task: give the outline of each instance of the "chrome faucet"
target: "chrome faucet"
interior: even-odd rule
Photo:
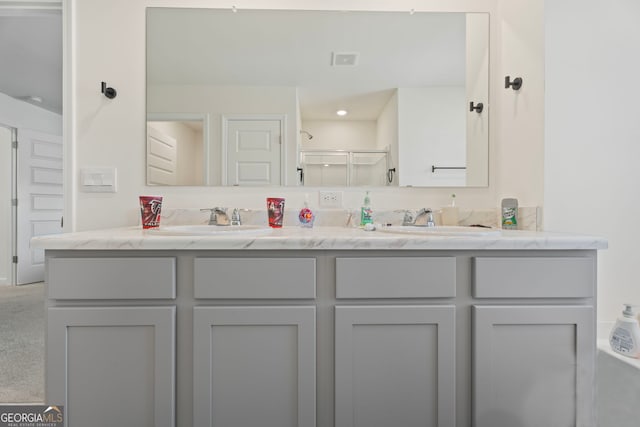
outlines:
[[[241,221],[240,210],[237,208],[235,208],[232,213],[231,218],[231,225],[233,226],[237,226],[241,225]]]
[[[435,221],[433,215],[433,211],[429,208],[423,208],[415,214],[415,219],[411,211],[406,210],[404,216],[402,226],[414,226],[435,227]]]
[[[210,211],[210,217],[208,225],[226,226],[230,225],[230,221],[227,212],[227,208],[217,207],[213,207],[215,208],[201,209],[201,211]]]

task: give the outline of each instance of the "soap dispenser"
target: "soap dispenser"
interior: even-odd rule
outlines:
[[[629,304],[625,304],[625,308],[621,317],[619,317],[610,335],[610,344],[612,349],[618,353],[629,357],[640,358],[640,326],[638,322],[637,311],[638,306]]]
[[[373,223],[372,212],[370,202],[369,191],[366,191],[366,194],[364,198],[363,204],[361,208],[361,218],[360,225],[363,226]]]
[[[315,215],[309,207],[308,194],[305,194],[305,199],[303,208],[300,211],[298,217],[301,227],[308,228],[312,228],[315,219]]]
[[[455,203],[455,199],[456,195],[451,193],[451,201],[449,206],[446,206],[441,209],[441,213],[442,225],[449,226],[456,226],[459,224],[459,220],[458,209]]]

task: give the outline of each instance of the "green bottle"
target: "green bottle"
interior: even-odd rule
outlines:
[[[369,190],[368,192],[367,190],[364,200],[363,205],[361,208],[361,220],[360,225],[362,226],[373,223],[372,214],[372,210],[370,204]]]

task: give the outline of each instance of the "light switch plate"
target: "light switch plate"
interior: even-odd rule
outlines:
[[[83,192],[92,192],[113,193],[117,192],[117,168],[83,168],[80,172],[81,175],[80,180],[80,185]]]

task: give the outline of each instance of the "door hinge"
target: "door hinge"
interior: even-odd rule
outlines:
[[[18,200],[19,199],[15,198],[11,200],[11,205],[15,207],[18,206]]]
[[[16,140],[12,141],[12,147],[13,149],[17,149],[18,147],[18,142],[19,141]]]
[[[12,261],[13,263],[17,264],[18,262],[18,256],[13,256]]]

